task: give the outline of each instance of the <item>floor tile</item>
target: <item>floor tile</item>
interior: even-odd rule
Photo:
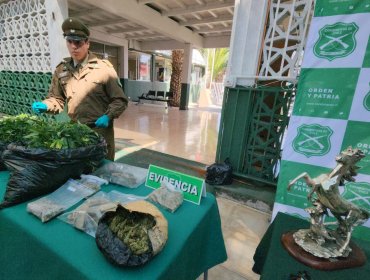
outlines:
[[[237,273],[226,268],[221,265],[219,265],[213,268],[208,271],[208,280],[246,280],[260,279],[258,278],[247,278],[244,276],[240,275]],[[199,277],[198,280],[203,280],[204,278],[203,274],[202,276]]]
[[[221,114],[221,110],[208,110],[204,109],[200,110],[191,109],[187,110],[180,110],[171,106],[167,111],[162,107],[156,107],[144,105],[137,105],[130,103],[127,109],[115,122],[115,137],[118,139],[131,139],[131,142],[144,147],[149,147],[154,150],[172,155],[207,164],[211,164],[215,162],[215,157],[217,146],[217,142],[218,132]]]
[[[221,219],[223,233],[228,256],[228,260],[224,263],[221,266],[242,276],[248,279],[259,279],[258,275],[254,273],[251,269],[254,263],[253,260],[253,256],[256,248],[267,228],[269,224],[270,215],[245,206],[233,201],[222,198],[217,198]]]

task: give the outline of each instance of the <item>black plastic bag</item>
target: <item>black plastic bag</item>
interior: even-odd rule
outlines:
[[[158,209],[153,205],[145,201],[136,201],[123,205],[125,206],[118,205],[116,211],[106,212],[100,219],[98,223],[98,227],[95,235],[96,243],[99,249],[110,262],[121,267],[131,267],[144,265],[163,249],[168,237],[168,225],[167,221]]]
[[[213,185],[227,185],[232,183],[232,167],[228,159],[227,159],[222,163],[215,163],[206,168],[206,174],[206,180],[205,178],[206,183]]]
[[[8,145],[2,156],[5,166],[10,172],[10,178],[4,196],[4,200],[0,205],[0,209],[14,205],[52,192],[64,184],[70,178],[78,178],[83,173],[89,173],[101,164],[107,152],[105,139],[101,138],[98,144],[92,146],[69,149],[54,150],[41,148],[28,148],[11,144]]]
[[[9,143],[5,143],[1,141],[0,142],[0,171],[6,170],[6,168],[2,158],[2,155],[8,144]]]

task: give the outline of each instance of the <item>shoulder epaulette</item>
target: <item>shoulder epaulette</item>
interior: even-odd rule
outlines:
[[[100,60],[103,62],[108,66],[113,68],[113,67],[112,63],[108,60],[104,59]]]
[[[56,67],[57,68],[60,66],[65,64],[65,61],[64,60],[60,62]]]
[[[70,62],[71,58],[69,57],[65,57],[67,58],[63,58],[63,60],[55,67],[57,68],[62,65],[64,65],[64,66],[68,63]]]
[[[88,63],[88,67],[93,69],[97,69],[101,68],[101,65],[99,65],[99,60],[95,59],[93,60],[89,60]]]

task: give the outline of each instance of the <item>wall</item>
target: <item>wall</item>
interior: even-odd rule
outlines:
[[[10,1],[0,5],[0,113],[11,115],[16,115],[22,113],[32,113],[31,105],[34,101],[43,99],[46,95],[51,79],[51,68],[50,47],[48,37],[49,33],[47,20],[50,15],[44,0],[21,0],[17,1]]]

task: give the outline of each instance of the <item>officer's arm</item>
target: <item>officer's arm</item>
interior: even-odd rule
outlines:
[[[42,101],[47,105],[47,111],[48,113],[57,114],[63,112],[65,101],[66,99],[61,85],[58,76],[58,70],[56,70],[53,75],[51,84],[49,88],[48,94],[46,98],[46,99]]]
[[[113,67],[108,67],[108,72],[107,70],[108,75],[106,83],[106,92],[109,97],[110,101],[110,103],[106,112],[105,113],[109,118],[111,120],[115,119],[113,118],[118,118],[127,107],[128,102],[128,98],[126,96],[123,91],[122,86],[116,72]]]

